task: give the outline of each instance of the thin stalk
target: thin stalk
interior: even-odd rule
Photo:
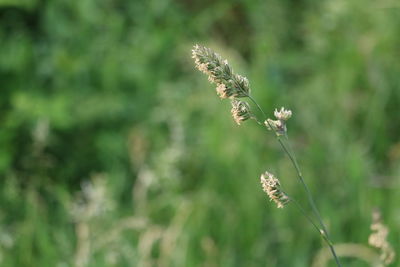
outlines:
[[[254,103],[261,112],[263,115],[263,116],[265,120],[267,116],[266,115],[262,109],[259,105],[251,95],[248,95],[249,99]]]
[[[291,197],[286,194],[293,203],[295,203],[296,206],[305,217],[314,227],[318,232],[324,239],[329,245],[331,242],[324,233],[324,231],[318,227],[314,221],[312,219],[305,211],[298,201]]]
[[[296,159],[294,153],[292,154],[286,147],[282,141],[280,137],[278,137],[278,141],[290,159],[294,167],[295,168],[300,181],[304,188],[306,192],[310,205],[312,208],[313,212],[315,215],[321,226],[324,233],[324,234],[329,242],[327,242],[336,262],[338,266],[341,266],[333,246],[332,240],[331,242],[328,232],[317,208],[315,204],[315,202],[309,189],[306,183],[305,182]]]
[[[297,173],[298,177],[306,192],[310,206],[312,207],[313,212],[322,228],[322,233],[318,227],[317,227],[321,234],[324,238],[328,245],[337,265],[340,267],[342,266],[340,263],[334,248],[333,243],[329,237],[329,235],[324,223],[323,222],[319,212],[315,204],[314,200],[308,187],[304,180],[299,166],[295,157],[295,154],[290,152],[283,142],[279,135],[277,135],[277,139],[284,151],[288,156]],[[260,110],[266,120],[267,116],[260,106],[253,97],[248,94],[247,95],[249,98],[257,107]],[[288,145],[291,151],[290,143],[288,142]],[[273,129],[273,128],[270,124],[270,128]],[[302,209],[300,205],[297,206]],[[288,138],[286,134],[287,142]],[[315,226],[313,222],[311,223]],[[268,121],[267,122],[269,125]]]

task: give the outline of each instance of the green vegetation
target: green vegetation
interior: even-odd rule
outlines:
[[[248,77],[253,94],[270,118],[274,109],[283,106],[292,110],[289,134],[304,175],[334,243],[345,247],[351,243],[367,246],[374,207],[381,210],[383,221],[390,230],[388,239],[396,251],[400,251],[400,193],[400,82],[400,6],[396,1],[334,0],[330,1],[294,0],[191,1],[175,0],[96,1],[92,0],[16,1],[0,1],[0,257],[0,266],[310,266],[325,243],[293,205],[280,209],[270,202],[261,187],[259,177],[266,169],[276,174],[291,196],[305,204],[307,200],[287,157],[282,153],[274,138],[247,121],[238,127],[229,114],[230,103],[216,98],[215,90],[195,68],[191,56],[192,46],[197,43],[211,47],[229,61],[235,71]],[[363,260],[341,257],[342,266],[368,266]]]

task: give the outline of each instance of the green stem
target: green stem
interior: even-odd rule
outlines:
[[[305,211],[298,201],[289,196],[285,193],[289,198],[297,207],[303,215],[314,227],[318,232],[325,240],[328,244],[331,244],[331,242],[324,233],[324,231],[320,229],[312,219]]]
[[[267,117],[263,110],[262,109],[259,105],[251,95],[248,95],[249,99],[254,103],[261,112],[262,113],[264,118],[266,119]]]
[[[322,228],[322,232],[312,221],[312,224],[318,229],[320,233],[324,238],[328,245],[337,265],[341,267],[341,265],[338,258],[334,248],[333,243],[329,237],[329,235],[324,223],[323,222],[319,212],[315,204],[314,200],[308,187],[304,180],[295,156],[294,152],[292,153],[287,149],[285,145],[275,130],[275,134],[277,135],[277,139],[283,149],[290,159],[304,188],[306,192],[310,206],[312,207],[313,212]],[[265,113],[260,106],[253,97],[248,94],[247,95],[249,98],[256,106],[260,110],[264,117],[264,119],[268,119]],[[299,208],[304,211],[301,207],[297,202],[294,203],[297,203]],[[288,145],[291,151],[292,150],[289,143],[288,141]],[[275,129],[270,125],[269,125],[271,129]],[[270,123],[266,120],[268,124]],[[288,140],[287,135],[286,138]],[[308,216],[305,217],[309,218]],[[311,223],[310,219],[309,220]]]
[[[310,205],[312,208],[313,212],[315,215],[321,226],[324,233],[324,234],[329,242],[327,242],[336,262],[338,266],[341,266],[333,246],[332,240],[331,242],[328,232],[317,208],[315,204],[315,202],[307,185],[305,182],[296,159],[294,153],[289,152],[285,145],[282,141],[280,137],[278,137],[278,141],[290,159],[294,167],[295,168],[300,181],[304,188],[306,192]],[[289,147],[291,151],[290,144],[289,146]]]
[[[310,204],[312,208],[313,212],[320,224],[324,233],[320,232],[324,238],[328,245],[335,260],[337,265],[341,267],[341,265],[334,249],[333,244],[329,237],[327,230],[322,220],[319,212],[316,206],[310,191],[307,185],[304,180],[296,159],[294,152],[292,153],[287,149],[277,132],[274,130],[277,137],[278,141],[283,149],[290,159],[305,190]],[[266,113],[263,110],[254,98],[242,88],[238,82],[235,82],[239,88],[256,106],[261,112],[263,114],[264,120],[266,120],[271,129],[274,129],[270,124],[267,119]],[[290,145],[288,141],[288,145],[291,151]],[[287,140],[288,140],[287,135],[285,135]],[[315,226],[313,222],[311,223]],[[320,229],[317,227],[318,231]],[[301,207],[300,205],[297,206]]]

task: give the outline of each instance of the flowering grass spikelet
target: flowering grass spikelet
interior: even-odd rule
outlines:
[[[263,190],[267,194],[271,201],[274,201],[277,205],[278,208],[283,208],[285,204],[289,203],[289,197],[281,190],[281,186],[279,180],[272,174],[267,171],[261,175],[260,180]]]
[[[241,123],[242,122],[251,118],[250,108],[248,104],[244,101],[239,100],[237,99],[233,99],[231,103],[232,105],[232,107],[231,112],[234,119],[237,124],[240,125]]]
[[[248,97],[250,92],[250,86],[247,78],[238,74],[234,73],[227,60],[223,60],[220,55],[216,53],[212,50],[203,46],[195,45],[192,50],[192,57],[195,61],[196,68],[207,75],[210,82],[217,85],[217,91],[218,95],[222,98],[232,98]]]
[[[388,243],[387,238],[389,231],[387,227],[382,223],[381,215],[379,211],[373,211],[373,221],[371,225],[371,229],[373,232],[369,235],[368,243],[372,246],[380,250],[380,259],[385,265],[389,265],[393,262],[395,257],[395,253],[391,245]]]
[[[282,121],[278,120],[267,119],[264,123],[266,126],[268,130],[272,130],[279,136],[284,135],[286,132],[286,126]]]
[[[285,135],[287,131],[286,122],[292,115],[292,113],[290,110],[286,110],[283,106],[279,111],[275,108],[274,115],[277,120],[273,120],[268,118],[264,123],[266,126],[268,130],[272,130],[279,136]]]
[[[275,117],[279,120],[283,121],[287,121],[292,115],[292,114],[291,110],[285,110],[284,107],[280,107],[282,108],[278,111],[279,110],[275,109],[274,114]]]
[[[226,98],[232,97],[234,94],[234,90],[233,92],[232,88],[227,87],[225,84],[221,83],[217,86],[216,90],[219,97],[223,99]]]

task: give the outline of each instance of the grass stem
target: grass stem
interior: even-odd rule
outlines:
[[[277,139],[285,153],[287,154],[290,160],[296,171],[300,181],[304,189],[305,189],[308,200],[313,212],[319,223],[322,229],[316,226],[315,224],[307,214],[306,218],[308,219],[324,238],[324,239],[328,245],[338,267],[342,267],[336,253],[334,248],[333,243],[330,238],[326,227],[316,206],[315,202],[309,189],[305,182],[299,166],[294,153],[290,145],[289,140],[286,134],[285,135],[286,140],[288,144],[288,148],[282,140],[281,136],[275,132],[277,136]],[[267,117],[265,113],[257,102],[252,96],[248,95],[249,99],[253,102],[262,113],[264,118],[268,124]],[[305,216],[306,214],[300,204],[296,200],[295,202],[294,202]],[[270,126],[271,129],[275,129],[271,125]]]

